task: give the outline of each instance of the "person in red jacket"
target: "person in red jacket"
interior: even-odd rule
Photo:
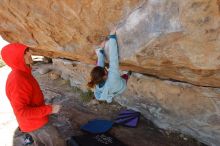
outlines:
[[[13,43],[4,47],[1,52],[1,56],[4,61],[12,70],[8,76],[6,84],[6,94],[10,102],[12,107],[21,131],[27,133],[31,135],[34,141],[34,145],[38,146],[42,144],[48,146],[64,146],[64,141],[60,136],[58,132],[49,122],[49,115],[54,113],[58,113],[60,109],[60,105],[46,105],[44,101],[44,97],[38,83],[31,73],[31,66],[32,62],[31,54],[29,48],[25,45],[17,43]]]

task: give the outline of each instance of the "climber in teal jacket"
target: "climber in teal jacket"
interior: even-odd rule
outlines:
[[[95,87],[94,95],[97,100],[104,101],[111,103],[113,98],[114,97],[122,93],[126,88],[127,81],[129,76],[128,74],[125,74],[121,76],[119,70],[119,65],[118,48],[116,38],[116,29],[112,30],[109,36],[109,43],[108,41],[109,49],[109,71],[106,70],[104,64],[105,57],[104,50],[105,42],[102,43],[101,48],[95,50],[98,57],[98,59],[97,66],[92,69],[90,76],[91,74],[91,80],[88,84],[88,86],[92,88]]]

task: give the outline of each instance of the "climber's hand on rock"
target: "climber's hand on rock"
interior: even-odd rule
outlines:
[[[52,113],[54,114],[59,112],[61,108],[61,105],[56,105],[55,104],[51,105],[52,107]]]
[[[111,30],[110,35],[115,35],[116,33],[117,27],[115,27]]]
[[[104,41],[98,46],[103,49],[104,49],[106,41]]]

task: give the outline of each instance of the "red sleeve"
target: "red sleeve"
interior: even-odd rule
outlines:
[[[16,115],[20,117],[35,118],[43,117],[47,115],[51,114],[52,110],[52,106],[50,105],[45,105],[43,104],[42,106],[34,107],[30,105],[32,94],[32,87],[28,81],[22,81],[22,83],[17,81],[12,83],[10,87],[10,95],[11,99],[10,100],[14,111]]]

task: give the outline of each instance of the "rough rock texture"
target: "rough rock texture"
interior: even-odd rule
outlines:
[[[16,0],[0,0],[0,35],[9,42],[21,42],[33,48],[35,53],[52,57],[57,57],[69,59],[82,62],[89,64],[94,64],[95,60],[95,53],[93,53],[95,46],[100,43],[114,25],[118,24],[118,28],[117,33],[120,52],[121,69],[130,70],[152,76],[154,77],[149,77],[141,75],[135,76],[129,81],[129,89],[122,97],[118,97],[117,101],[126,106],[140,110],[147,117],[156,123],[160,127],[183,131],[196,137],[210,144],[220,145],[220,135],[219,131],[220,125],[219,119],[220,97],[219,99],[220,75],[220,16],[220,0],[107,0],[80,0],[38,0],[32,1],[24,0],[20,1]],[[80,87],[86,91],[86,82],[92,65],[83,64],[78,68],[79,63],[74,63],[65,61],[54,67],[60,71],[62,77],[66,79],[70,79],[72,85]],[[59,63],[54,60],[54,64]]]
[[[123,16],[127,15],[136,7],[141,4],[141,0],[118,0],[110,1],[94,0],[96,1],[85,0],[81,1],[77,0],[40,0],[32,1],[26,0],[22,1],[12,0],[1,0],[0,7],[0,18],[1,22],[0,27],[0,33],[7,41],[14,42],[21,42],[35,48],[40,49],[36,51],[41,53],[43,52],[50,56],[58,56],[66,58],[70,58],[75,60],[88,61],[90,57],[88,53],[92,53],[91,47],[99,42],[108,34],[108,30],[116,23],[123,19]]]
[[[201,87],[193,85],[186,83],[176,82],[165,80],[161,80],[154,77],[146,76],[142,75],[138,73],[134,73],[131,77],[128,82],[128,89],[120,96],[115,98],[115,101],[129,108],[140,111],[143,115],[154,122],[158,126],[161,128],[179,131],[192,136],[207,144],[220,145],[220,133],[219,129],[220,125],[220,92],[219,88]],[[61,76],[67,80],[70,80],[70,84],[73,86],[77,86],[85,91],[88,90],[86,86],[88,79],[89,72],[95,65],[88,65],[77,62],[59,59],[53,59],[53,65],[56,70],[60,72]]]
[[[97,45],[109,31],[113,25],[118,24],[118,39],[120,47],[121,62],[125,69],[130,69],[139,72],[154,75],[163,78],[169,78],[204,86],[220,87],[219,62],[220,55],[219,32],[220,21],[219,12],[219,0],[128,0],[122,0],[106,1],[96,0],[92,1],[86,0],[81,1],[75,0],[64,0],[60,1],[56,0],[41,0],[31,1],[25,0],[21,1],[13,0],[1,0],[0,9],[0,34],[7,40],[11,42],[21,42],[35,48],[38,54],[42,54],[55,57],[60,57],[90,63],[94,62],[94,56],[92,53],[95,45]]]
[[[150,119],[157,125],[162,128],[181,131],[181,132],[189,134],[199,139],[199,140],[209,144],[220,145],[220,130],[219,132],[220,123],[219,119],[220,115],[220,90],[218,89],[203,87],[199,87],[195,86],[185,83],[166,81],[162,81],[155,78],[149,77],[144,76],[139,74],[136,74],[129,80],[128,89],[121,97],[117,97],[116,100],[121,104],[131,108],[139,110],[143,114],[149,119]]]

